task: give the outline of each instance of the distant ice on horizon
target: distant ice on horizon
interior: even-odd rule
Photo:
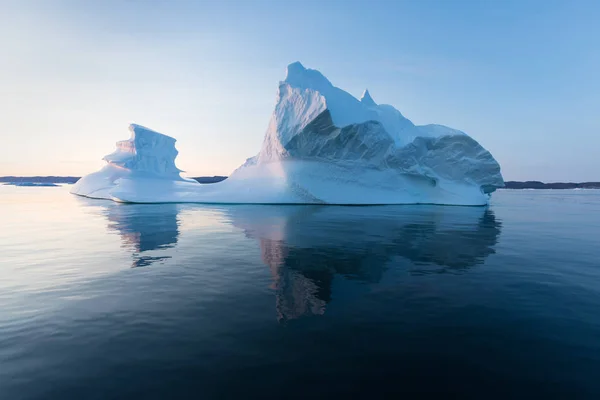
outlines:
[[[103,158],[108,164],[99,171],[85,176],[74,185],[71,192],[79,195],[123,202],[146,203],[166,202],[371,205],[380,204],[417,204],[486,205],[493,190],[504,186],[499,164],[479,143],[463,132],[440,125],[416,126],[391,105],[378,105],[367,89],[360,100],[334,85],[318,71],[306,68],[298,62],[288,65],[286,79],[279,84],[277,102],[260,151],[232,173],[227,180],[212,184],[203,184],[182,177],[175,163],[176,156],[175,139],[136,124],[130,126],[131,138],[117,143],[117,150]]]
[[[25,187],[57,187],[61,185],[49,182],[6,182],[8,183],[4,183],[4,185],[14,186]]]

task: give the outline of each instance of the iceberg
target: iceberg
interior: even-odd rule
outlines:
[[[135,124],[130,125],[131,139],[117,142],[117,150],[104,158],[107,164],[103,169],[84,177],[73,186],[72,193],[89,197],[137,203],[180,202],[213,203],[321,204],[358,205],[394,204],[487,205],[492,192],[504,185],[499,164],[487,150],[464,132],[440,125],[415,125],[391,105],[377,104],[368,90],[358,99],[334,85],[318,71],[305,68],[299,61],[288,65],[286,78],[279,85],[276,105],[259,153],[250,158],[224,181],[212,184],[203,184],[182,177],[175,163],[176,156],[175,139]]]
[[[172,191],[180,185],[194,190],[199,184],[194,180],[181,177],[181,171],[175,166],[175,159],[178,153],[175,147],[176,139],[136,124],[131,124],[129,128],[131,135],[130,139],[117,142],[115,151],[102,159],[107,163],[101,170],[82,177],[72,186],[71,193],[98,199],[108,199],[124,202],[130,201],[137,202],[141,199],[147,199],[147,202],[152,202],[158,192],[167,191]]]

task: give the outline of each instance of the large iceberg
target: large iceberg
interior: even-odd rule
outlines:
[[[486,205],[493,190],[504,185],[499,165],[492,155],[476,141],[463,132],[440,125],[416,126],[391,105],[376,104],[367,89],[360,100],[332,85],[319,71],[308,69],[298,62],[288,65],[286,78],[279,86],[277,102],[259,154],[249,159],[226,180],[215,184],[202,184],[182,177],[174,162],[177,152],[174,139],[138,125],[130,125],[131,139],[117,143],[117,150],[103,159],[108,163],[102,170],[84,177],[73,186],[72,193],[90,197],[137,203],[152,202],[245,203],[280,204],[409,204]]]

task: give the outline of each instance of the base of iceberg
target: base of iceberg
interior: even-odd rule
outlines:
[[[218,183],[204,184],[180,176],[180,171],[175,165],[175,139],[135,124],[130,125],[131,138],[117,143],[117,150],[103,159],[108,163],[103,169],[82,178],[72,187],[72,193],[88,197],[135,203],[200,203],[377,205],[390,204],[434,204],[479,206],[488,204],[490,195],[496,188],[504,186],[499,165],[489,152],[465,133],[440,125],[416,126],[390,105],[377,105],[367,90],[360,100],[334,86],[318,71],[306,69],[299,63],[293,63],[288,68],[286,80],[280,83],[276,107],[259,154],[249,159],[226,180]]]
[[[250,166],[238,171],[225,181],[212,184],[201,184],[194,181],[166,179],[139,175],[108,165],[98,172],[85,176],[73,186],[71,193],[93,198],[133,203],[209,203],[232,204],[324,204],[347,205],[417,204],[466,205],[479,206],[488,204],[489,195],[482,192],[479,187],[450,182],[435,183],[417,176],[400,175],[391,171],[370,170],[306,161],[284,161],[264,165]]]

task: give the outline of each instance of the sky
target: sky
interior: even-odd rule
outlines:
[[[259,151],[275,102],[278,82],[284,79],[286,66],[295,60],[320,71],[335,84],[358,98],[367,87],[376,102],[393,105],[416,124],[438,123],[467,132],[489,150],[500,163],[505,180],[600,181],[600,2],[580,0],[364,1],[341,0],[265,1],[61,0],[0,0],[0,155],[0,175],[83,175],[102,167],[101,157],[114,151],[114,142],[130,137],[127,127],[132,121],[176,138],[179,155],[176,164],[190,176],[226,175]]]

